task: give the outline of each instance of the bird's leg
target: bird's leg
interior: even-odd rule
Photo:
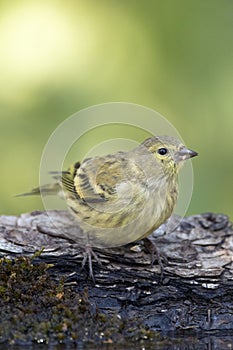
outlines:
[[[92,279],[95,284],[95,280],[93,272],[92,263],[92,256],[97,261],[99,265],[103,265],[102,264],[96,253],[93,250],[91,246],[87,245],[85,247],[85,251],[83,252],[83,256],[82,267],[83,269],[86,263],[88,258],[89,275]]]
[[[162,257],[156,245],[148,238],[145,238],[143,239],[145,247],[151,255],[151,264],[153,267],[154,262],[156,259],[156,257],[161,270],[161,279],[163,279],[164,271],[164,266],[162,260],[163,257],[166,261],[166,258],[164,256]]]

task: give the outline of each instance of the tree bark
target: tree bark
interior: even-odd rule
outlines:
[[[9,258],[14,258],[21,255],[31,256],[43,247],[41,254],[35,260],[55,264],[50,273],[54,279],[65,278],[65,284],[73,286],[77,292],[83,291],[87,286],[90,300],[104,313],[117,314],[130,319],[139,317],[147,328],[163,332],[204,331],[212,331],[233,330],[233,235],[232,224],[226,215],[210,213],[188,217],[179,222],[179,218],[175,216],[151,235],[150,240],[155,244],[163,263],[164,270],[163,277],[156,259],[151,267],[151,256],[146,250],[143,242],[137,242],[118,249],[95,250],[103,265],[93,262],[93,268],[96,284],[88,277],[88,268],[81,269],[81,264],[83,257],[83,251],[80,243],[71,241],[69,237],[70,230],[79,230],[68,213],[64,211],[58,211],[40,212],[36,211],[18,216],[0,216],[0,255]],[[176,227],[171,233],[170,226]]]

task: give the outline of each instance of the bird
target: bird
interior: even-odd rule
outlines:
[[[94,248],[102,249],[120,247],[147,237],[170,217],[177,201],[178,193],[178,173],[186,160],[199,155],[196,151],[189,149],[179,140],[173,136],[164,135],[149,137],[130,151],[120,151],[116,153],[84,159],[82,162],[76,162],[65,171],[52,173],[56,182],[35,188],[31,191],[21,195],[58,195],[63,197],[78,226],[81,228],[83,245],[83,258],[82,267],[88,261],[90,277],[95,281],[93,272],[92,259],[99,260]],[[70,232],[70,240],[77,241],[77,232]]]

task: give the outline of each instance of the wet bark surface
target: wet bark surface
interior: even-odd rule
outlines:
[[[48,212],[35,212],[24,214],[20,216],[0,216],[0,256],[13,259],[19,256],[32,256],[37,251],[43,249],[39,256],[34,259],[35,263],[44,262],[54,265],[48,270],[51,277],[56,281],[63,279],[66,287],[70,287],[79,294],[86,288],[91,305],[105,314],[117,315],[122,319],[126,320],[140,319],[141,324],[149,330],[156,330],[163,334],[191,334],[195,333],[216,334],[220,332],[233,332],[233,232],[232,225],[227,216],[220,214],[206,213],[185,218],[180,222],[179,218],[174,216],[168,223],[163,225],[150,236],[150,240],[155,244],[162,260],[164,269],[163,277],[157,259],[151,266],[151,255],[147,250],[144,242],[137,242],[118,249],[99,250],[95,249],[102,264],[93,261],[93,269],[95,277],[95,285],[89,277],[87,267],[82,268],[83,251],[81,242],[72,242],[69,237],[70,230],[79,230],[68,213],[63,211],[52,211]]]

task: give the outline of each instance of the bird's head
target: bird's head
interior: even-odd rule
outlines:
[[[157,161],[161,164],[161,166],[164,170],[165,173],[172,174],[176,173],[182,166],[184,161],[198,155],[198,153],[185,147],[179,140],[174,137],[170,136],[158,136],[149,138],[144,141],[143,144],[153,155]]]

